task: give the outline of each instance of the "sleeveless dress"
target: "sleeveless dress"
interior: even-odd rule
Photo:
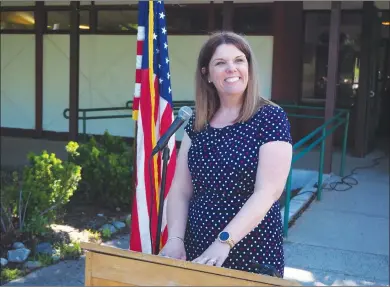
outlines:
[[[187,255],[187,260],[191,261],[199,256],[217,239],[218,235],[233,218],[253,193],[256,177],[259,149],[261,145],[273,141],[285,141],[291,143],[290,126],[286,113],[279,106],[265,105],[248,121],[227,126],[223,128],[213,128],[209,124],[200,132],[195,132],[193,128],[195,115],[189,119],[185,129],[191,140],[191,146],[188,153],[188,163],[193,185],[193,196],[189,204],[189,211],[184,241]],[[222,267],[246,271],[254,273],[253,263],[273,265],[283,277],[284,271],[284,261],[282,223],[279,204],[277,200],[273,205],[264,218],[254,229],[232,248]]]

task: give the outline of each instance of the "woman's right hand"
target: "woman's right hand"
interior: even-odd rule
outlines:
[[[169,238],[162,250],[160,251],[159,255],[166,257],[183,260],[186,260],[186,254],[185,250],[184,243],[181,239],[177,238]]]

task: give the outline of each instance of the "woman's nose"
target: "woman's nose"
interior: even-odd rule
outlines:
[[[228,62],[227,67],[227,72],[234,72],[236,69],[236,65],[234,63]]]

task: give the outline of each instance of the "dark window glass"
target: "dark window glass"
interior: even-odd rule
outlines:
[[[86,31],[90,30],[90,20],[89,15],[90,17],[90,12],[87,10],[82,10],[79,12],[80,18],[80,22],[79,29],[83,31]]]
[[[221,5],[220,5],[214,8],[214,30],[222,30],[223,24],[223,9]]]
[[[193,34],[203,34],[208,32],[208,9],[203,7],[191,5],[177,5],[171,6],[167,5],[165,9],[166,9],[167,21],[167,29],[168,33]]]
[[[70,18],[71,12],[69,11],[48,11],[47,14],[47,30],[54,31],[69,31],[70,29]]]
[[[303,70],[302,95],[304,99],[308,99],[325,100],[326,96],[327,76],[329,45],[330,23],[330,12],[307,12],[305,15],[305,24],[303,61]],[[341,21],[339,43],[340,43],[339,50],[338,79],[337,84],[338,88],[337,99],[337,103],[342,106],[349,106],[356,93],[359,77],[361,38],[362,17],[360,13],[348,12],[342,12]]]
[[[69,31],[70,29],[71,15],[71,11],[48,11],[47,14],[47,30],[52,31]],[[89,12],[88,10],[82,10],[80,11],[79,12],[80,18],[80,22],[79,29],[82,30],[86,30],[88,31],[90,29]]]
[[[386,11],[382,11],[380,12],[381,22],[382,30],[381,32],[382,38],[385,38],[389,39],[390,37],[390,12]]]
[[[115,31],[132,32],[137,33],[138,19],[138,11],[134,10],[100,10],[98,12],[97,19],[98,23],[97,30],[104,32],[117,32]]]
[[[269,7],[257,7],[234,7],[233,25],[233,29],[235,32],[249,34],[271,34],[272,30],[272,9]]]
[[[0,24],[1,30],[33,30],[35,27],[35,23],[34,12],[30,11],[12,11],[8,12],[1,12],[0,15]]]

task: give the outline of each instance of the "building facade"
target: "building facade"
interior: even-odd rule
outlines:
[[[199,48],[210,33],[219,30],[231,30],[245,35],[252,46],[258,62],[262,96],[276,102],[309,106],[326,106],[329,102],[328,85],[336,86],[334,108],[345,108],[351,111],[348,147],[357,156],[364,156],[371,150],[378,136],[388,136],[388,113],[386,107],[389,97],[390,47],[389,42],[390,2],[345,1],[336,6],[330,1],[201,1],[165,1],[172,81],[173,101],[194,101],[193,77]],[[77,117],[79,108],[123,107],[133,97],[135,76],[137,19],[137,1],[1,1],[1,135],[8,136],[63,140],[76,139],[83,126]],[[130,118],[88,121],[87,133],[102,134],[106,129],[113,134],[130,138],[134,136],[134,124]],[[291,119],[293,138],[297,141],[322,124],[323,120]],[[332,59],[336,65],[334,69],[336,82],[328,80]],[[334,138],[335,145],[341,143],[341,132],[337,131]],[[339,42],[335,47],[332,41],[332,33],[339,35]],[[69,107],[69,119],[65,118],[63,112]],[[310,108],[303,113],[311,113]]]

